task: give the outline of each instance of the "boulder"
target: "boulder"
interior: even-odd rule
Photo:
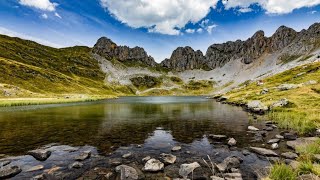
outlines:
[[[235,146],[237,142],[234,138],[230,138],[232,139],[229,139],[228,144],[230,146]]]
[[[132,156],[132,153],[127,153],[123,155],[122,154],[122,158],[128,158]]]
[[[248,130],[253,131],[259,131],[259,129],[253,126],[248,126]]]
[[[215,135],[211,134],[210,133],[209,138],[211,138],[215,140],[224,140],[228,138],[226,135]]]
[[[284,133],[284,139],[291,140],[296,140],[297,139],[297,135],[294,133]]]
[[[280,139],[270,139],[268,142],[268,144],[271,144],[280,142]]]
[[[274,150],[279,148],[279,147],[278,143],[274,143],[270,146],[272,147],[270,148]]]
[[[282,107],[284,107],[288,105],[289,103],[289,101],[285,98],[284,98],[276,102],[274,102],[271,106],[271,108]]]
[[[278,88],[280,91],[284,91],[298,88],[299,87],[301,86],[294,84],[280,84],[282,85],[278,86]]]
[[[27,154],[32,156],[36,159],[40,161],[44,161],[48,159],[50,157],[51,153],[51,151],[43,149],[36,149],[38,150],[33,150],[28,152]]]
[[[226,157],[228,158],[224,159],[224,161],[218,164],[217,165],[218,170],[221,172],[225,172],[231,170],[231,168],[239,168],[241,163],[238,157],[230,156],[232,157]]]
[[[79,161],[83,161],[91,157],[91,151],[85,151],[79,155],[75,157],[75,160]]]
[[[287,159],[294,159],[298,158],[298,155],[292,152],[285,152],[287,153],[282,153],[281,156]]]
[[[259,93],[262,95],[267,94],[269,91],[269,89],[265,88]]]
[[[276,135],[275,138],[278,139],[284,139],[284,137],[280,135]]]
[[[5,179],[13,177],[20,173],[22,171],[20,167],[16,166],[5,166],[1,168],[0,169],[0,179]]]
[[[287,146],[295,150],[296,150],[296,148],[305,146],[314,142],[318,140],[320,138],[316,137],[308,137],[306,138],[299,138],[293,141],[287,141]]]
[[[304,83],[306,85],[314,85],[318,83],[316,80],[311,80]]]
[[[161,155],[162,159],[165,164],[174,164],[177,158],[175,158],[177,157],[171,154],[167,154],[163,153]]]
[[[179,175],[185,179],[187,179],[188,175],[195,170],[195,169],[200,167],[200,164],[196,162],[192,162],[194,163],[186,164],[182,164],[180,167],[179,171]]]
[[[263,148],[255,147],[250,147],[249,149],[254,152],[261,155],[266,156],[278,156],[278,154],[271,150]]]
[[[11,161],[9,160],[0,160],[0,168],[7,165],[11,163]]]
[[[121,166],[117,166],[115,170],[116,170],[116,172],[120,173],[120,180],[137,180],[139,177],[138,172],[132,167],[125,165],[119,165]]]
[[[170,150],[174,152],[179,151],[181,150],[181,146],[175,146]]]
[[[225,175],[224,173],[225,180],[242,180],[242,176],[241,173],[226,173]]]
[[[147,161],[143,169],[145,171],[151,172],[155,172],[162,171],[164,168],[164,164],[158,160],[156,159],[151,159]]]
[[[262,102],[258,100],[256,100],[248,102],[247,106],[248,110],[255,112],[264,112],[268,110],[268,107],[262,103]]]
[[[78,169],[83,167],[83,164],[79,162],[74,162],[74,163],[70,165],[70,169],[73,168]]]

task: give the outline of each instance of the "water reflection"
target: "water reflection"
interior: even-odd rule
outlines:
[[[236,136],[239,143],[247,141],[246,130],[248,122],[247,114],[239,108],[221,104],[215,102],[201,97],[125,97],[119,99],[90,103],[83,103],[70,106],[58,106],[47,108],[38,108],[32,110],[0,112],[0,154],[19,154],[42,145],[50,143],[58,143],[70,145],[84,145],[86,144],[98,147],[101,152],[107,152],[111,150],[111,146],[126,146],[132,144],[144,144],[149,148],[159,148],[177,143],[192,143],[205,141],[202,135],[211,133],[220,134],[225,134],[231,136]]]

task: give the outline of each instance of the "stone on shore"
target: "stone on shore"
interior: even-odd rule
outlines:
[[[156,172],[160,171],[164,169],[164,163],[163,163],[156,159],[151,159],[147,161],[143,169],[145,171],[152,172]]]
[[[116,167],[116,172],[120,173],[120,180],[137,180],[139,178],[138,173],[135,168],[125,165],[121,165]]]
[[[200,167],[200,164],[196,162],[192,162],[194,163],[186,164],[182,164],[180,167],[179,171],[179,175],[185,179],[187,179],[188,175],[195,170],[195,169]]]
[[[174,164],[177,158],[175,158],[177,157],[171,154],[167,154],[163,153],[161,154],[163,162],[166,164]]]
[[[252,101],[248,102],[247,107],[250,111],[257,112],[264,112],[268,110],[268,107],[264,105],[261,101],[257,100]]]
[[[287,153],[282,153],[281,156],[287,159],[294,159],[298,158],[298,155],[296,153],[290,152],[285,152]]]
[[[242,180],[242,175],[239,173],[226,173],[225,175],[224,173],[225,180]]]
[[[38,150],[33,150],[28,152],[27,154],[33,156],[36,160],[43,161],[47,160],[50,156],[51,155],[51,151],[50,151],[43,149],[36,149]]]
[[[263,148],[255,147],[250,147],[249,149],[254,152],[261,155],[266,156],[278,156],[278,154],[272,150],[267,149]]]
[[[268,142],[268,144],[272,144],[280,142],[280,139],[270,139]]]
[[[69,166],[71,167],[69,168],[73,168],[78,169],[84,166],[83,165],[83,164],[79,162],[75,162]]]
[[[259,129],[253,126],[248,126],[248,130],[253,131],[259,131]]]
[[[279,148],[279,147],[278,143],[274,143],[270,146],[272,147],[270,148],[274,150]]]
[[[299,138],[293,141],[287,141],[287,146],[295,150],[299,147],[302,147],[312,143],[320,139],[317,137],[308,137],[306,138]]]
[[[291,140],[296,140],[297,139],[297,135],[293,133],[284,133],[284,139]]]
[[[1,168],[0,169],[0,179],[5,179],[13,177],[20,173],[22,171],[20,167],[16,166],[5,166]]]
[[[229,139],[228,144],[230,146],[235,146],[237,142],[234,138],[230,138],[232,139]]]

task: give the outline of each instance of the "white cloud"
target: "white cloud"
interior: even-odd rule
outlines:
[[[55,9],[58,4],[57,3],[53,3],[49,1],[51,0],[19,0],[19,3],[22,5],[31,7],[39,9],[44,11],[48,11],[52,12],[56,10]]]
[[[100,0],[101,6],[105,8],[118,20],[126,24],[131,27],[136,28],[142,28],[140,27],[148,28],[149,32],[155,32],[159,33],[173,35],[177,35],[181,33],[180,29],[184,28],[186,24],[190,23],[196,23],[205,17],[210,12],[210,8],[214,8],[219,0],[129,0]]]
[[[246,13],[251,12],[254,10],[248,7],[243,7],[245,8],[240,8],[238,11],[242,13]]]
[[[42,14],[40,17],[44,19],[48,19],[48,15],[46,14]]]
[[[266,13],[271,14],[284,14],[291,13],[293,10],[298,9],[304,7],[310,7],[315,6],[320,4],[320,0],[223,0],[223,4],[224,4],[226,9],[235,8],[248,8],[253,4],[257,4],[261,6],[262,8],[266,10]]]
[[[61,19],[63,18],[59,15],[61,14],[58,14],[56,11],[54,14],[54,15],[59,18]]]
[[[195,32],[195,30],[193,29],[185,29],[187,30],[184,32],[189,33],[191,34]]]
[[[202,28],[198,28],[197,31],[197,33],[202,33],[203,31],[203,29]]]
[[[218,26],[215,24],[214,24],[212,25],[207,26],[207,28],[206,29],[209,34],[211,34],[214,28]]]
[[[315,11],[311,11],[310,14],[316,14],[318,12],[314,10]]]
[[[1,34],[13,37],[18,37],[23,39],[30,40],[37,42],[41,44],[53,47],[60,48],[64,46],[57,44],[56,44],[43,39],[31,36],[25,34],[19,33],[3,27],[0,27],[0,34]]]

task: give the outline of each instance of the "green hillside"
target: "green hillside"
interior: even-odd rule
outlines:
[[[82,47],[78,46],[74,47],[58,49],[45,46],[39,44],[31,41],[0,35],[0,97],[4,98],[21,97],[50,97],[54,96],[80,94],[91,96],[113,96],[121,94],[132,94],[130,88],[121,86],[104,84],[104,80],[105,76],[100,69],[97,61],[90,56],[91,49],[87,47]]]

